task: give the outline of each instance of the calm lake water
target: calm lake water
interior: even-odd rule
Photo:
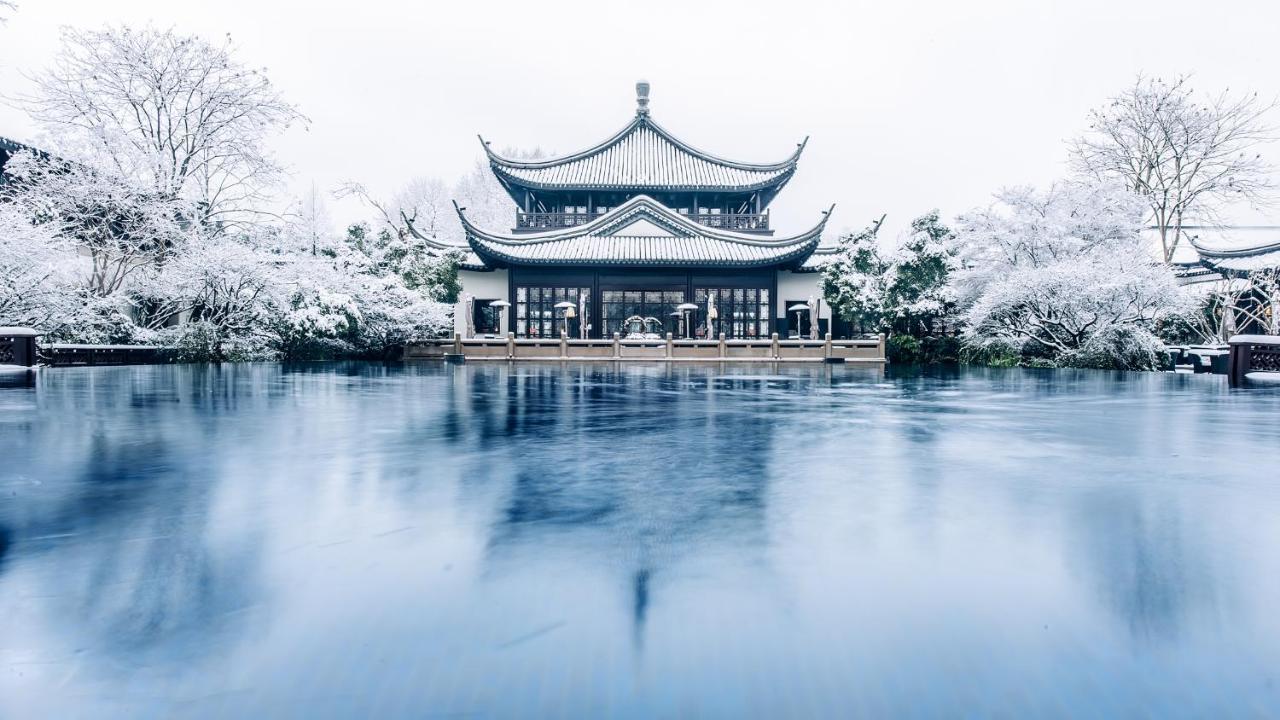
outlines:
[[[0,718],[149,717],[750,717],[1027,716],[1277,717],[1280,703],[1280,390],[1229,391],[1222,377],[1080,371],[875,369],[837,366],[743,368],[471,364],[466,366],[264,365],[45,369],[32,386],[0,386]]]

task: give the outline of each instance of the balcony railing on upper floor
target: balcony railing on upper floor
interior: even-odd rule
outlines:
[[[768,213],[756,214],[732,213],[683,214],[690,220],[709,227],[742,232],[769,232],[769,217]],[[516,231],[529,232],[576,227],[595,220],[599,215],[587,213],[565,213],[517,212]]]

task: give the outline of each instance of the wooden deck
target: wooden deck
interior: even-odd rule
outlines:
[[[409,344],[405,350],[404,360],[526,361],[602,361],[695,362],[885,362],[885,340],[883,335],[876,338],[844,340],[832,340],[829,334],[824,340],[780,340],[776,334],[767,340],[727,340],[723,336],[718,340],[677,340],[672,338],[648,340],[600,339],[518,339],[511,335],[506,338],[486,338],[464,339],[458,334],[452,339],[428,340]]]

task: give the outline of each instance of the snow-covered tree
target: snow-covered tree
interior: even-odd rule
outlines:
[[[78,257],[72,244],[59,234],[57,225],[50,223],[33,225],[28,216],[12,204],[0,202],[0,325],[33,327],[47,333],[56,333],[81,313],[88,298],[80,291],[80,274],[84,272],[82,259]]]
[[[360,254],[375,274],[395,274],[409,289],[421,292],[424,297],[437,302],[452,303],[456,301],[461,288],[457,273],[460,252],[443,252],[427,246],[424,242],[411,234],[399,236],[385,229],[374,231],[365,223],[349,226],[346,239],[350,250]]]
[[[1120,186],[1101,184],[1056,184],[1043,193],[1025,187],[1002,190],[993,206],[960,216],[955,236],[960,266],[953,274],[953,286],[969,342],[974,345],[1009,344],[1069,362],[1075,353],[1097,354],[1124,338],[1141,347],[1153,347],[1155,323],[1186,311],[1187,299],[1176,284],[1171,270],[1156,258],[1139,235],[1145,210],[1141,197]]]
[[[1159,231],[1165,261],[1170,262],[1183,237],[1182,227],[1193,222],[1213,223],[1222,204],[1242,200],[1257,204],[1267,202],[1272,185],[1272,168],[1256,149],[1276,136],[1267,118],[1277,103],[1260,99],[1256,93],[1239,96],[1226,93],[1198,98],[1185,77],[1169,82],[1140,76],[1134,84],[1091,113],[1089,131],[1074,141],[1072,160],[1076,169],[1089,179],[1119,181],[1147,200],[1147,219]]]
[[[955,253],[952,231],[940,222],[939,211],[935,210],[912,221],[910,235],[891,255],[887,284],[887,307],[892,323],[898,331],[917,336],[929,334],[939,329],[938,324],[950,322],[955,309],[954,294],[949,284],[950,274],[955,268]]]
[[[453,194],[445,183],[438,178],[418,177],[412,179],[394,195],[391,202],[400,223],[410,222],[418,232],[431,238],[449,241],[460,241],[460,227],[451,200]]]
[[[101,30],[63,29],[61,50],[50,67],[34,76],[36,90],[21,103],[47,129],[52,147],[61,156],[128,180],[156,196],[190,201],[198,214],[194,219],[204,224],[223,225],[246,219],[246,213],[259,209],[268,191],[280,178],[282,169],[267,146],[268,138],[305,119],[295,107],[286,102],[260,69],[248,67],[235,59],[230,37],[220,44],[166,30],[108,27]]]
[[[469,172],[457,181],[453,191],[454,198],[459,206],[465,210],[468,218],[478,226],[502,231],[510,228],[513,222],[516,208],[515,203],[498,181],[486,162],[478,160]],[[540,150],[532,153],[524,154],[514,152],[506,153],[508,157],[517,157],[523,159],[535,159],[540,156]],[[462,240],[461,226],[455,223],[457,240]]]
[[[823,294],[833,312],[859,327],[868,328],[880,328],[886,325],[890,312],[888,305],[888,279],[890,263],[882,257],[878,247],[878,232],[884,220],[884,216],[859,232],[843,235],[838,240],[839,253],[823,270]]]
[[[266,356],[268,338],[266,334],[267,308],[273,293],[281,291],[279,259],[264,252],[241,239],[224,235],[215,235],[190,244],[161,265],[149,267],[135,279],[130,291],[137,318],[144,329],[153,333],[148,340],[176,345],[187,352],[190,359],[224,360]]]
[[[920,337],[934,332],[940,322],[949,322],[955,303],[947,280],[955,262],[950,230],[942,224],[936,210],[913,220],[909,235],[887,253],[880,249],[877,235],[883,218],[862,231],[842,237],[839,241],[840,252],[824,270],[823,280],[824,294],[834,313],[861,326]]]
[[[333,221],[323,194],[313,181],[306,193],[295,203],[294,211],[287,216],[289,227],[287,231],[301,240],[301,249],[309,249],[312,254],[318,254],[333,238]]]
[[[461,246],[466,242],[453,203],[465,209],[469,218],[479,226],[500,230],[511,226],[515,204],[483,160],[477,160],[471,169],[450,187],[438,178],[423,176],[413,178],[388,199],[381,199],[362,183],[351,181],[344,182],[335,193],[339,197],[355,197],[374,211],[379,230],[386,229],[400,238],[410,234],[409,225],[418,233],[434,240]],[[509,151],[513,157],[537,158],[541,152],[525,153]]]
[[[112,172],[23,151],[14,156],[5,169],[12,182],[5,186],[2,200],[13,205],[33,221],[47,223],[73,242],[89,260],[82,283],[89,293],[98,297],[107,297],[119,291],[135,271],[157,262],[182,244],[190,225],[186,218],[191,205],[181,200],[156,194]]]

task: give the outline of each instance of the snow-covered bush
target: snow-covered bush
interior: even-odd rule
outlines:
[[[1164,342],[1144,328],[1128,325],[1113,325],[1091,334],[1081,347],[1061,355],[1059,361],[1060,366],[1120,370],[1158,370],[1162,367],[1166,354]]]
[[[952,280],[968,343],[980,346],[992,343],[1021,345],[1033,355],[1064,359],[1089,347],[1090,362],[1097,362],[1098,353],[1111,353],[1116,365],[1145,367],[1147,341],[1157,323],[1185,312],[1189,302],[1176,284],[1172,271],[1157,258],[1139,235],[1144,209],[1140,199],[1122,188],[1108,185],[1059,184],[1042,193],[1029,188],[1013,188],[998,193],[996,205],[961,216],[955,238],[960,262]],[[1135,343],[1127,350],[1123,342]]]
[[[413,339],[439,337],[452,326],[452,306],[425,297],[421,291],[410,289],[394,277],[375,277],[366,280],[358,297],[363,309],[356,342],[362,353],[382,357]]]

